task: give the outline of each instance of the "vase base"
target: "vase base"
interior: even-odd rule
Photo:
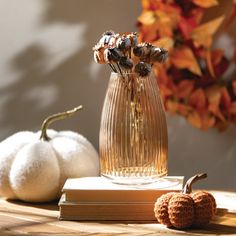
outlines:
[[[152,187],[150,186],[155,185],[155,188],[158,189],[163,189],[167,188],[172,187],[179,184],[179,179],[176,179],[172,177],[165,176],[161,176],[143,177],[115,177],[107,175],[101,175],[109,179],[112,183],[122,185],[136,186],[141,185],[147,185],[147,187]]]

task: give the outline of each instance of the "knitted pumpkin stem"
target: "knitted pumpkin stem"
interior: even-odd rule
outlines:
[[[47,135],[47,130],[50,124],[51,124],[58,120],[62,120],[75,114],[75,113],[83,108],[81,104],[80,106],[74,108],[74,109],[67,111],[55,114],[52,115],[45,119],[41,127],[41,133],[40,140],[46,141],[50,141],[51,138]]]
[[[185,194],[190,194],[192,191],[192,184],[199,180],[203,179],[207,177],[207,174],[205,173],[202,173],[198,174],[194,176],[189,179],[188,180],[185,185],[182,191]]]

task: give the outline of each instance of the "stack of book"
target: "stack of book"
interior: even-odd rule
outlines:
[[[127,221],[155,221],[154,210],[154,204],[157,198],[163,194],[173,191],[179,191],[182,189],[183,181],[183,176],[174,177],[167,177],[151,184],[140,185],[134,186],[114,184],[109,180],[103,177],[91,177],[72,179],[68,179],[63,188],[63,194],[59,203],[60,214],[59,219],[64,220],[85,220],[100,221],[105,220],[120,221],[118,220]]]

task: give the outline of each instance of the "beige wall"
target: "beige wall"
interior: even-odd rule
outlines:
[[[0,41],[0,136],[1,140],[20,130],[38,130],[43,120],[47,115],[74,107],[80,104],[84,104],[84,111],[69,120],[58,122],[54,127],[58,129],[68,129],[78,131],[85,135],[98,148],[98,139],[100,115],[109,75],[109,68],[93,63],[92,47],[105,30],[112,29],[118,32],[135,30],[135,20],[141,11],[140,0],[96,0],[22,0],[18,1],[8,0],[0,0],[0,28],[1,32]],[[207,132],[197,130],[188,125],[184,119],[179,117],[168,117],[169,139],[169,163],[171,175],[184,175],[188,177],[197,172],[207,171],[209,175],[209,179],[199,186],[209,188],[236,189],[236,127],[232,127],[222,135],[214,130]]]

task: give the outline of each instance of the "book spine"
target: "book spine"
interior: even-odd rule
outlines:
[[[60,204],[60,217],[58,217],[62,220],[88,220],[93,221],[97,220],[124,221],[156,221],[153,209],[155,205],[151,204],[95,204],[91,205],[85,204],[81,204],[77,205],[73,204]]]
[[[88,202],[155,202],[159,196],[160,197],[163,193],[164,194],[171,191],[168,190],[164,190],[160,191],[159,190],[137,191],[119,191],[121,190],[112,191],[94,190],[96,191],[90,190],[87,191],[83,190],[79,190],[75,191],[65,191],[65,200],[71,202],[69,201]],[[172,192],[176,191],[178,190],[172,190],[174,191]]]

